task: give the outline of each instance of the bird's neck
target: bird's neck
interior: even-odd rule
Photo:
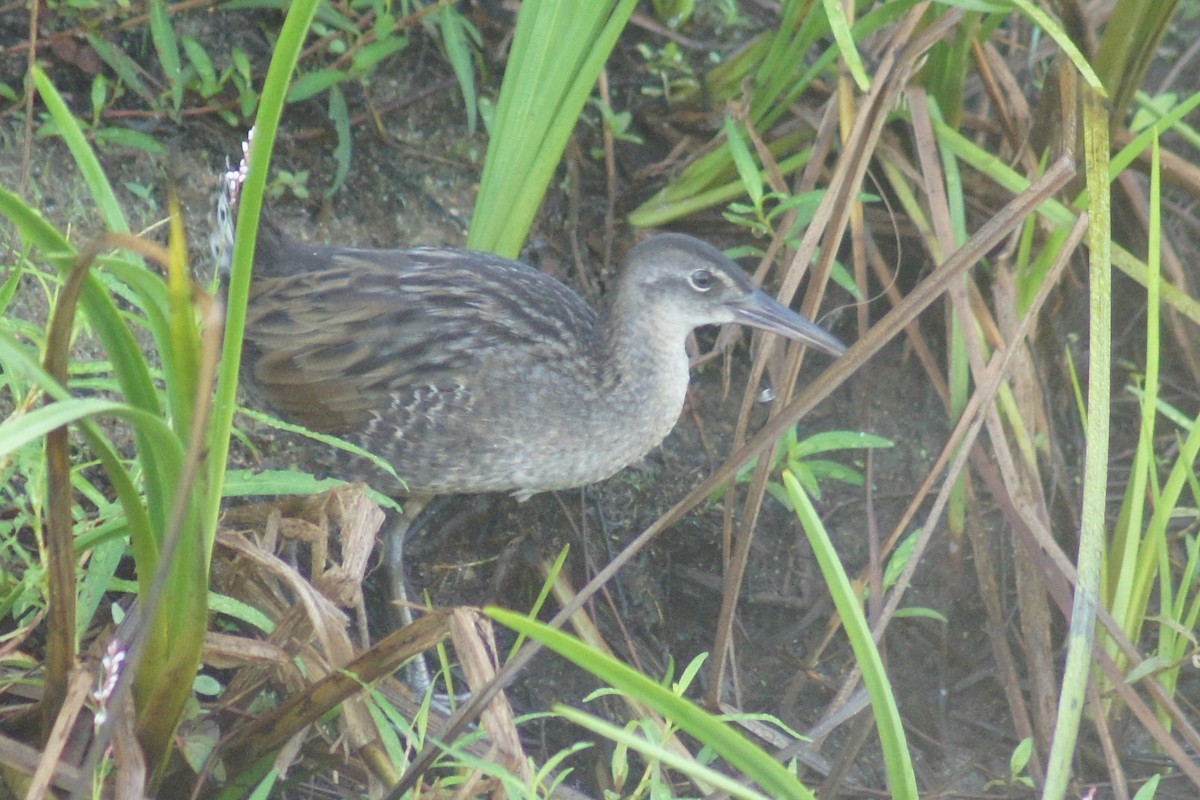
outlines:
[[[659,441],[672,429],[682,409],[689,379],[686,339],[689,329],[655,314],[653,309],[619,294],[606,309],[603,319],[605,339],[601,369],[605,390],[613,402],[625,405],[633,416],[639,417],[654,428]]]

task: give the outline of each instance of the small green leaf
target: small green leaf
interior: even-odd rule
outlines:
[[[1153,800],[1156,796],[1159,783],[1161,778],[1161,774],[1153,774],[1147,781],[1137,792],[1132,800]]]
[[[830,460],[809,458],[802,461],[789,462],[789,469],[797,469],[802,463],[817,481],[834,480],[855,487],[864,485],[864,479],[861,473],[853,468],[842,463]]]
[[[395,15],[385,10],[378,11],[373,30],[376,40],[384,40],[390,37],[395,29],[397,24]]]
[[[25,273],[24,269],[18,261],[18,266],[10,266],[7,271],[7,274],[2,285],[0,285],[0,317],[3,317],[16,292],[20,285],[22,277]],[[5,375],[6,378],[11,376]]]
[[[259,94],[247,83],[239,87],[240,110],[243,118],[249,118],[253,116],[258,106],[259,98]]]
[[[1025,737],[1015,748],[1010,758],[1010,777],[1014,779],[1018,778],[1025,772],[1032,754],[1033,741],[1031,737]]]
[[[90,33],[85,37],[99,57],[115,72],[123,83],[153,108],[158,106],[158,99],[141,78],[139,65],[124,52],[101,37]]]
[[[922,528],[918,527],[908,535],[904,537],[894,550],[885,569],[883,577],[883,587],[888,588],[895,585],[908,563],[922,532]]]
[[[164,146],[151,136],[142,132],[120,127],[107,127],[95,131],[94,136],[97,143],[104,146],[113,145],[141,150],[159,156],[165,156],[168,152]]]
[[[480,97],[477,104],[484,128],[490,138],[492,134],[492,128],[496,110],[495,104],[490,98],[484,97]]]
[[[478,33],[464,17],[451,5],[446,5],[439,14],[439,21],[447,57],[456,75],[468,117],[468,132],[473,135],[477,124],[476,90],[473,59],[469,37],[478,42],[480,38]]]
[[[849,270],[841,262],[835,261],[832,269],[831,276],[834,282],[851,296],[857,302],[864,302],[865,300]]]
[[[732,117],[727,116],[724,125],[724,129],[730,153],[746,191],[753,203],[754,209],[761,209],[764,195],[764,188],[758,166],[745,141],[738,126]]]
[[[171,89],[173,107],[177,112],[182,106],[184,85],[181,79],[182,68],[177,40],[167,12],[166,4],[161,0],[154,0],[150,6],[150,22],[151,36],[165,76]]]
[[[926,607],[905,607],[897,609],[894,615],[895,618],[919,618],[930,619],[943,624],[948,624],[948,619],[942,614],[933,609]]]
[[[294,82],[287,93],[287,103],[293,103],[300,102],[318,94],[346,79],[347,73],[341,70],[325,69],[327,70],[319,70],[303,75]]]
[[[794,211],[796,216],[793,229],[803,226],[807,226],[812,220],[825,194],[825,190],[816,190],[793,195],[782,198],[772,209],[768,217],[773,218],[785,212]]]
[[[856,85],[862,93],[870,91],[871,83],[860,55],[845,12],[839,0],[823,0],[831,32],[837,44],[838,51]]]
[[[252,77],[252,69],[248,58],[242,50],[238,48],[234,48],[231,53],[231,59],[235,68],[238,72],[246,81],[250,81]]]
[[[371,43],[356,51],[352,59],[355,70],[361,73],[370,72],[375,66],[388,57],[405,49],[409,42],[407,37],[397,35]]]
[[[220,87],[212,61],[204,47],[195,39],[185,35],[181,40],[182,45],[189,62],[199,78],[200,82],[199,92],[203,97],[208,98],[217,93]]]
[[[727,256],[734,260],[750,257],[761,259],[766,254],[762,249],[751,245],[744,245],[732,248],[726,251]]]
[[[1172,663],[1161,654],[1154,654],[1141,662],[1138,666],[1131,670],[1125,678],[1125,683],[1130,685],[1134,684],[1144,678],[1172,667]]]
[[[330,199],[343,185],[351,164],[352,146],[352,134],[348,109],[343,93],[337,84],[330,88],[328,116],[333,124],[337,137],[337,143],[333,151],[336,167],[333,181],[323,195],[324,199]]]
[[[702,653],[693,658],[685,668],[678,681],[676,681],[673,687],[674,693],[680,697],[684,696],[685,692],[694,682],[701,668],[707,660],[708,653]]]
[[[92,121],[93,126],[98,124],[106,104],[108,95],[108,80],[101,74],[97,74],[93,79],[91,87]]]
[[[198,674],[193,681],[193,691],[198,694],[210,697],[218,697],[224,691],[224,687],[216,679],[209,675],[203,674]]]
[[[338,6],[343,4],[320,3],[312,28],[313,33],[321,30],[325,32],[319,35],[325,35],[329,33],[331,28],[352,36],[357,36],[359,32],[355,20],[338,10]],[[377,7],[386,5],[382,3],[371,2],[366,5]],[[281,2],[280,6],[284,8],[288,7],[288,2]],[[358,3],[347,4],[356,7],[364,4]]]
[[[814,434],[798,442],[789,454],[790,458],[802,458],[819,453],[840,450],[878,448],[889,448],[895,446],[892,441],[883,437],[863,432],[847,431],[829,431]]]
[[[652,6],[658,19],[673,30],[680,28],[691,18],[695,10],[695,0],[653,0]]]

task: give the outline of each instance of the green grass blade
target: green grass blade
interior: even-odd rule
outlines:
[[[88,33],[85,38],[96,53],[117,75],[124,84],[144,101],[148,107],[155,108],[158,98],[142,79],[140,66],[122,50],[100,35],[93,33]]]
[[[151,35],[163,72],[167,79],[170,89],[173,112],[178,113],[182,105],[185,86],[183,79],[182,66],[179,50],[179,43],[171,24],[165,2],[161,0],[154,0],[150,5],[150,27]]]
[[[1088,391],[1088,420],[1084,466],[1083,502],[1076,585],[1067,643],[1067,656],[1042,800],[1061,800],[1068,789],[1082,712],[1086,702],[1086,686],[1091,667],[1104,547],[1111,395],[1110,385],[1112,321],[1111,243],[1108,120],[1101,93],[1084,91],[1084,119],[1085,161],[1088,193],[1090,268],[1089,272],[1090,312]]]
[[[517,257],[568,141],[599,74],[636,3],[632,0],[609,0],[581,5],[567,0],[534,0],[522,4],[519,12],[512,51],[492,126],[492,133],[468,240],[469,247]]]
[[[456,8],[447,4],[439,13],[439,23],[447,56],[458,82],[467,114],[469,136],[474,134],[477,126],[478,106],[474,67],[470,41],[478,38],[478,34]]]
[[[1010,0],[1014,5],[1039,28],[1052,38],[1079,73],[1089,87],[1102,97],[1107,97],[1104,85],[1085,57],[1064,29],[1043,9],[1029,0]]]
[[[114,372],[126,401],[153,414],[159,412],[159,399],[142,352],[101,283],[93,275],[88,277],[82,296],[83,311],[112,360]],[[53,85],[41,70],[34,68],[33,75],[35,84],[71,153],[108,228],[119,233],[128,233],[128,225],[110,184],[78,123]],[[65,272],[70,266],[75,253],[66,240],[16,197],[0,190],[0,209],[20,226],[23,234],[32,235],[32,241],[53,257],[56,268]],[[156,464],[157,454],[153,442],[139,439],[137,443],[139,457],[142,461],[148,508],[156,529],[162,530],[170,500],[168,488],[162,479],[163,470]],[[71,253],[71,259],[60,257],[59,253]]]
[[[558,705],[554,711],[563,718],[641,754],[650,762],[662,764],[687,776],[697,785],[703,787],[710,795],[714,791],[745,800],[766,800],[765,796],[730,776],[701,764],[695,760],[690,760],[627,729],[612,724],[600,718],[574,708]]]
[[[888,785],[892,798],[902,800],[919,800],[914,769],[908,750],[902,723],[883,663],[862,610],[860,601],[841,563],[816,510],[794,475],[784,470],[783,479],[789,497],[813,548],[814,554],[831,594],[861,670],[874,713],[888,775]]]
[[[860,91],[865,94],[869,92],[871,83],[851,32],[849,23],[842,5],[836,0],[822,0],[830,29],[847,69]]]
[[[225,340],[211,422],[209,444],[210,494],[205,520],[209,549],[216,529],[233,417],[237,408],[236,393],[258,219],[261,212],[275,136],[286,100],[287,88],[293,74],[310,25],[319,4],[316,0],[298,0],[289,6],[288,13],[276,44],[259,105],[248,175],[241,191],[236,238],[228,292]]]
[[[573,637],[517,613],[490,607],[485,612],[502,624],[538,641],[622,692],[647,705],[711,748],[734,768],[758,783],[771,797],[813,800],[814,795],[778,762],[724,722],[691,702],[677,695],[628,666],[587,646]]]
[[[1110,93],[1113,118],[1123,123],[1130,101],[1140,87],[1179,6],[1179,0],[1161,0],[1151,3],[1140,0],[1121,0],[1115,4],[1095,53],[1096,70]]]
[[[76,119],[57,90],[42,70],[34,66],[33,71],[34,83],[40,96],[64,141],[67,145],[90,191],[105,224],[109,230],[120,233],[128,233],[130,229],[119,203],[104,171]]]

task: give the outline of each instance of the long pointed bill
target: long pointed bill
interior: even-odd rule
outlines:
[[[840,356],[848,349],[840,340],[804,317],[788,308],[761,290],[756,290],[753,294],[729,306],[736,318],[736,322],[786,337],[817,348],[833,356]]]

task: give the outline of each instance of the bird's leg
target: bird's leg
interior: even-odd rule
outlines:
[[[403,560],[403,549],[408,532],[432,499],[433,495],[412,495],[404,501],[402,513],[384,533],[384,564],[387,572],[393,622],[398,629],[412,624],[413,618]],[[433,682],[422,653],[409,662],[406,668],[406,677],[411,687],[419,693],[426,692]]]

